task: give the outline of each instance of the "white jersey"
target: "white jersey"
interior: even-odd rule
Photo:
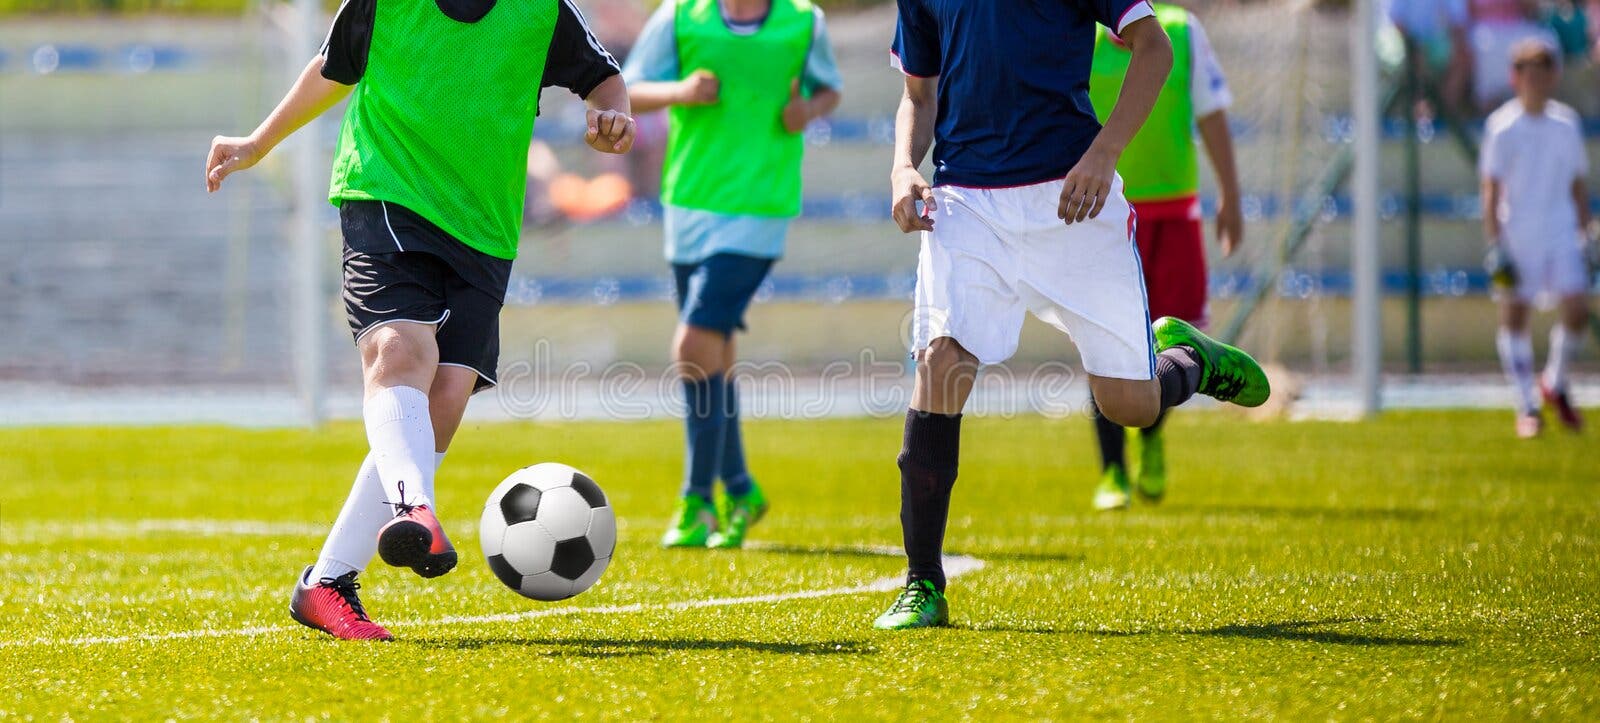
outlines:
[[[1582,245],[1582,234],[1572,192],[1573,181],[1587,177],[1589,166],[1578,115],[1571,107],[1551,100],[1543,114],[1529,114],[1518,100],[1512,99],[1488,117],[1480,162],[1481,175],[1498,183],[1501,190],[1499,206],[1494,210],[1502,228],[1502,242],[1511,248],[1553,245]]]
[[[1204,28],[1191,12],[1189,16],[1191,68],[1191,96],[1196,119],[1203,118],[1217,111],[1226,110],[1233,104],[1233,97],[1222,69]]]

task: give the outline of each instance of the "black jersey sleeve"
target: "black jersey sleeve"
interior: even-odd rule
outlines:
[[[559,0],[559,13],[543,73],[542,87],[563,87],[585,98],[597,86],[609,77],[620,73],[620,68],[616,60],[602,45],[590,29],[584,16],[570,0]]]
[[[359,82],[364,74],[371,42],[377,0],[344,0],[337,12],[320,54],[323,59],[321,74],[324,78],[345,85],[353,85]]]

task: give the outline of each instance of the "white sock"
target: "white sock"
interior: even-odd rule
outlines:
[[[1517,396],[1519,412],[1527,414],[1535,413],[1541,408],[1536,395],[1534,377],[1534,357],[1531,338],[1526,332],[1518,333],[1502,328],[1497,333],[1497,347],[1504,371],[1512,384]]]
[[[1574,332],[1567,330],[1564,325],[1558,323],[1551,329],[1549,354],[1544,372],[1544,382],[1549,389],[1558,391],[1565,390],[1567,382],[1567,371],[1572,357],[1582,342],[1583,334],[1581,330]]]
[[[386,497],[390,502],[417,505],[431,505],[436,456],[433,430],[426,393],[416,388],[400,386],[382,389],[371,395],[364,405],[363,413],[369,444]]]
[[[346,573],[363,571],[376,552],[379,529],[394,516],[394,510],[388,503],[375,461],[375,455],[369,452],[358,471],[350,493],[325,542],[310,576],[310,582],[314,583],[323,578],[335,578]]]
[[[347,572],[362,572],[376,553],[378,531],[393,517],[393,509],[388,503],[373,455],[369,452],[358,472],[350,494],[326,539],[310,577],[312,584],[325,577],[335,578]],[[446,453],[438,451],[435,455],[435,468],[442,463]]]

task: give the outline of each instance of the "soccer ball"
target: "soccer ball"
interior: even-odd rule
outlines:
[[[609,563],[616,541],[615,515],[600,487],[587,475],[565,464],[542,463],[516,471],[497,486],[486,502],[480,521],[480,544],[490,569],[502,583],[525,597],[546,601],[566,599],[584,591],[596,583]]]

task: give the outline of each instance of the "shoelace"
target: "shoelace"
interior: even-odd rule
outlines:
[[[891,612],[895,613],[914,612],[921,608],[931,596],[932,591],[920,584],[909,585],[892,607]]]
[[[405,502],[405,484],[403,480],[396,483],[399,495],[401,501],[396,503],[384,502],[391,506],[395,509],[395,516],[399,516],[407,514],[416,509],[417,505],[409,504]]]
[[[358,597],[357,592],[361,586],[355,579],[357,573],[351,572],[336,578],[323,578],[318,582],[322,587],[334,590],[351,609],[359,620],[370,622]]]

